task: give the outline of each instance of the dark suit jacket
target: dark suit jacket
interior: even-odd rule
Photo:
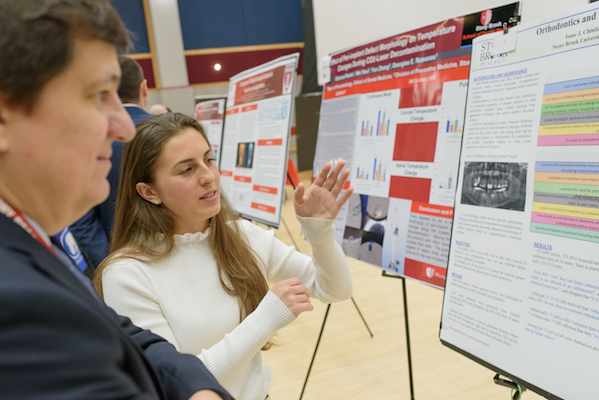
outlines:
[[[0,214],[0,398],[12,399],[102,400],[109,399],[187,399],[198,390],[211,389],[229,397],[196,356],[180,354],[162,338],[135,326],[126,318],[118,316],[100,300],[91,294],[58,258],[11,220]]]
[[[110,193],[108,198],[101,204],[95,207],[91,210],[83,217],[72,225],[70,229],[82,249],[88,256],[96,266],[109,255],[109,244],[114,221],[114,215],[119,182],[122,156],[125,143],[119,142],[113,142],[112,147],[113,152],[111,158],[112,166],[107,178],[110,185]],[[135,125],[144,120],[152,116],[140,107],[134,106],[125,106]]]
[[[139,124],[142,121],[152,116],[153,115],[149,113],[140,107],[126,105],[125,108],[131,117],[135,125]]]

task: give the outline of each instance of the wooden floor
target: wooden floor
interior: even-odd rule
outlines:
[[[370,336],[356,309],[351,301],[332,304],[320,346],[303,398],[307,400],[376,399],[410,399],[410,392],[401,280],[384,277],[378,268],[350,259],[349,263],[352,274],[354,287],[353,296],[374,335]],[[493,384],[494,373],[441,344],[438,337],[443,291],[412,281],[407,281],[407,288],[414,388],[414,398],[418,400],[510,400],[510,389]],[[270,395],[273,400],[299,400],[302,388],[327,306],[314,299],[315,310],[303,314],[293,323],[280,331],[274,338],[280,344],[263,353],[264,361],[271,367],[272,379]],[[309,245],[305,243],[293,211],[292,191],[289,187],[282,215],[301,251],[309,255]],[[285,243],[292,244],[291,239],[282,224],[276,235]],[[524,400],[543,399],[535,393],[528,391],[522,396]],[[301,173],[302,181],[309,182],[310,175]]]

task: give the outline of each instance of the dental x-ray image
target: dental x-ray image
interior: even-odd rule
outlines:
[[[461,202],[463,204],[520,211],[524,211],[526,194],[527,163],[468,162],[465,162]]]
[[[387,216],[389,205],[389,199],[385,198],[363,195],[353,194],[348,203],[348,212],[342,247],[347,256],[358,259],[377,266],[381,266],[382,260],[382,254],[383,240],[385,232],[385,220]]]

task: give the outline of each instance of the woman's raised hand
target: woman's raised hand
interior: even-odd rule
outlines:
[[[301,313],[305,311],[312,311],[314,307],[309,300],[310,294],[309,290],[304,286],[299,278],[296,277],[278,282],[270,289],[287,307],[293,314],[296,318]]]
[[[353,192],[354,188],[350,187],[345,193],[338,198],[341,191],[350,174],[350,169],[342,170],[345,165],[345,160],[340,160],[331,171],[331,163],[326,163],[312,184],[306,192],[304,186],[301,182],[295,192],[295,197],[294,201],[295,211],[298,216],[328,219],[335,219],[341,208],[350,197]]]

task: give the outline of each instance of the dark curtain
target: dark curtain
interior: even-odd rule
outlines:
[[[322,87],[318,85],[316,65],[317,61],[315,43],[315,36],[312,0],[302,0],[304,37],[304,48],[302,54],[302,72],[303,76],[302,83],[302,94],[322,91]]]

